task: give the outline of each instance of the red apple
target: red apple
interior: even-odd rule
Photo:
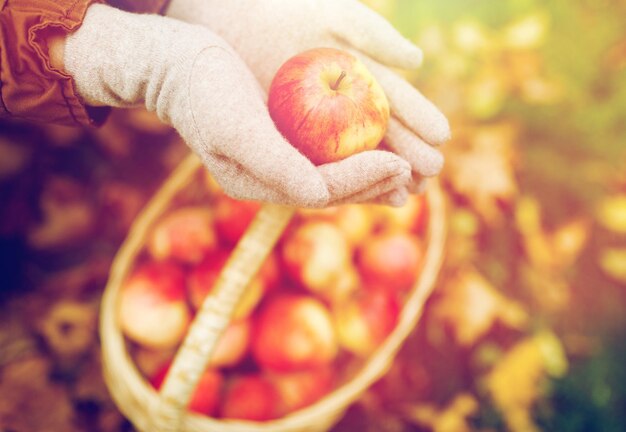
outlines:
[[[236,244],[247,228],[255,216],[260,207],[260,203],[251,201],[244,201],[236,200],[225,195],[220,195],[216,200],[213,207],[216,230],[221,240],[225,243],[231,245]]]
[[[358,246],[365,242],[371,234],[374,228],[374,218],[370,206],[357,204],[339,206],[336,215],[332,218],[335,224],[353,246]]]
[[[153,230],[148,240],[147,247],[151,255],[157,260],[174,259],[187,263],[198,263],[207,252],[214,250],[217,246],[217,239],[214,231],[212,214],[209,209],[201,207],[187,207],[173,211],[160,220]]]
[[[121,288],[119,318],[122,329],[128,338],[146,347],[159,348],[170,348],[181,342],[187,330],[191,317],[187,302],[185,284],[185,274],[179,266],[171,262],[149,262],[136,269],[125,282]]]
[[[347,263],[339,277],[334,280],[327,287],[324,291],[319,293],[323,298],[326,301],[331,304],[342,302],[360,288],[362,284],[360,275],[356,267],[353,263]]]
[[[251,324],[249,318],[231,322],[219,339],[209,364],[213,367],[231,367],[239,363],[247,353],[250,340],[251,328]]]
[[[132,346],[132,356],[137,369],[145,376],[152,376],[162,369],[165,364],[170,363],[176,352],[176,348],[166,349],[158,349],[148,348],[140,345]]]
[[[188,406],[189,410],[201,414],[211,416],[216,413],[220,397],[223,384],[223,377],[220,372],[213,369],[207,369],[202,375],[192,396]],[[172,363],[168,363],[160,370],[150,378],[150,382],[154,388],[158,391],[163,383],[171,364]]]
[[[254,375],[240,376],[233,379],[227,389],[223,398],[221,409],[221,416],[225,418],[238,419],[256,421],[265,421],[278,417],[279,398],[279,394],[273,383],[261,375]]]
[[[359,292],[351,300],[341,303],[335,304],[333,310],[333,317],[340,344],[344,348],[353,353],[360,356],[367,356],[378,347],[396,326],[400,309],[399,303],[394,295],[385,289],[378,289],[370,288]]]
[[[294,371],[323,366],[333,361],[338,352],[337,342],[329,311],[321,302],[310,296],[294,294],[282,294],[270,298],[261,309],[254,325],[252,341],[252,353],[257,362],[262,368],[277,371]]]
[[[209,254],[199,264],[194,267],[188,276],[187,281],[190,302],[195,310],[200,308],[205,298],[212,290],[221,271],[229,257],[227,251],[218,251],[217,253]],[[233,317],[235,319],[240,319],[249,316],[260,300],[264,292],[264,280],[259,277],[255,277],[247,288],[244,294],[236,308]]]
[[[268,104],[269,112],[278,129],[290,143],[299,150],[316,165],[337,161],[358,152],[373,149],[379,144],[385,134],[389,117],[389,105],[383,90],[363,64],[353,55],[341,50],[330,48],[317,48],[299,54],[286,61],[277,72],[270,86]]]
[[[312,292],[327,297],[333,297],[333,287],[351,264],[352,256],[352,249],[345,237],[335,226],[328,222],[316,221],[303,223],[288,235],[283,244],[282,251],[282,256],[287,272],[296,281]]]
[[[327,394],[333,389],[334,383],[333,367],[327,366],[314,369],[288,373],[275,373],[271,375],[271,379],[277,389],[280,396],[280,404],[281,414],[284,415],[307,406],[317,401]]]
[[[276,254],[273,250],[268,256],[265,261],[262,265],[257,276],[261,281],[264,287],[264,293],[266,294],[270,292],[277,287],[279,282],[281,278],[281,271]]]
[[[410,234],[402,232],[382,233],[374,237],[361,248],[358,261],[359,267],[365,280],[388,289],[401,291],[409,289],[415,281],[420,270],[423,254],[420,242]]]

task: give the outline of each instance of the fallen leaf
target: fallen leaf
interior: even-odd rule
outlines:
[[[1,370],[0,381],[0,430],[7,431],[73,431],[73,410],[66,392],[62,386],[49,381],[50,365],[44,357],[33,356],[7,365]]]
[[[22,143],[14,142],[4,137],[0,137],[0,180],[5,180],[22,171],[32,156],[32,149],[28,146]]]
[[[590,222],[585,218],[575,218],[566,222],[550,232],[543,228],[540,202],[533,197],[525,196],[518,200],[515,211],[515,217],[516,227],[522,236],[523,247],[531,264],[539,269],[561,273],[566,268],[572,265],[578,257],[588,242],[590,230]]]
[[[526,325],[528,318],[526,312],[519,303],[510,300],[501,295],[484,277],[474,270],[465,270],[446,284],[440,292],[440,296],[432,306],[432,315],[434,319],[448,325],[451,329],[457,342],[464,346],[471,346],[478,339],[487,333],[495,322],[499,321],[512,328],[521,329]]]
[[[599,262],[601,268],[607,275],[621,282],[626,283],[626,248],[609,248],[602,251],[600,255]]]
[[[43,213],[43,221],[28,233],[28,244],[38,250],[44,250],[55,249],[73,245],[86,239],[92,232],[95,225],[95,211],[93,205],[89,202],[87,191],[75,180],[60,176],[49,179],[42,194],[40,206]]]
[[[467,199],[472,207],[489,223],[493,223],[501,219],[502,213],[500,203],[507,203],[512,201],[518,190],[514,172],[515,151],[514,146],[518,132],[517,127],[513,124],[507,122],[468,131],[467,136],[450,144],[446,153],[447,160],[443,175],[454,191]]]
[[[82,303],[71,301],[60,301],[52,306],[49,312],[43,319],[40,325],[40,331],[49,348],[59,357],[64,359],[71,358],[75,358],[84,354],[90,349],[95,342],[96,337],[97,315],[97,308],[95,304]]]
[[[421,404],[416,406],[405,408],[404,414],[408,420],[422,426],[427,426],[434,432],[470,432],[474,430],[469,423],[467,418],[478,411],[479,405],[475,398],[469,394],[465,393],[460,393],[446,407],[439,409],[431,404]]]
[[[509,430],[513,432],[527,432],[540,431],[532,419],[532,408],[534,403],[541,395],[542,383],[550,376],[559,377],[564,375],[567,370],[567,360],[561,343],[555,335],[547,331],[543,331],[531,337],[524,339],[511,348],[487,375],[486,380],[486,387],[496,406],[502,413]]]
[[[608,197],[602,200],[599,205],[596,213],[598,221],[603,227],[611,231],[621,234],[626,234],[626,194],[621,194]]]
[[[536,48],[544,42],[546,36],[549,23],[549,16],[545,13],[537,12],[516,20],[503,30],[502,41],[505,47],[512,49],[529,49]]]

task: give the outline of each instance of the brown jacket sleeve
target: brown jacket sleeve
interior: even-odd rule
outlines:
[[[104,121],[109,108],[86,107],[76,92],[72,78],[68,75],[51,67],[46,44],[47,35],[51,32],[71,32],[79,27],[89,6],[103,0],[0,0],[0,117],[9,117],[71,125],[96,125]],[[110,0],[112,5],[134,12],[162,12],[168,0]]]

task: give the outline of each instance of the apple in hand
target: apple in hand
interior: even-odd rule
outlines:
[[[385,134],[390,113],[388,102],[383,90],[363,64],[353,54],[333,48],[316,48],[301,53],[286,61],[278,70],[270,86],[268,104],[269,112],[277,128],[290,143],[316,165],[337,161],[359,152],[376,148]]]
[[[330,314],[326,307],[318,300],[310,296],[297,294],[281,294],[268,299],[261,309],[253,326],[252,345],[252,353],[258,365],[264,369],[283,372],[296,371],[326,365],[334,360],[338,352],[338,345]]]
[[[177,264],[165,261],[145,263],[136,269],[125,282],[121,288],[119,318],[122,330],[128,338],[146,347],[157,348],[171,348],[181,342],[186,332],[191,319],[191,314],[187,303],[184,272]]]

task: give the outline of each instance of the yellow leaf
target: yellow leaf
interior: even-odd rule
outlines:
[[[457,193],[466,197],[474,209],[488,222],[495,222],[501,219],[500,202],[510,202],[517,193],[517,184],[514,173],[515,145],[518,133],[518,127],[513,123],[503,122],[498,124],[471,129],[464,135],[460,135],[460,139],[451,143],[448,147],[446,153],[447,160],[443,175]]]
[[[452,29],[452,38],[456,46],[465,52],[472,53],[482,50],[488,47],[491,38],[484,27],[480,22],[467,20],[465,21],[457,22]]]
[[[505,101],[509,95],[510,87],[505,75],[498,71],[485,71],[468,84],[467,88],[466,101],[469,112],[475,117],[481,119],[485,119],[492,118],[500,112],[503,106]]]
[[[520,83],[521,96],[524,101],[530,104],[543,105],[551,105],[560,102],[563,95],[563,90],[558,82],[539,77],[536,77],[527,79]]]
[[[551,233],[545,231],[541,222],[541,210],[539,202],[533,197],[525,196],[518,200],[515,212],[516,227],[522,235],[523,246],[531,264],[540,269],[549,271],[554,270],[560,271],[574,262],[588,241],[590,224],[588,220],[581,218],[571,220],[557,228]]]
[[[512,23],[504,30],[503,39],[504,45],[509,48],[518,49],[526,49],[535,48],[541,45],[545,39],[549,20],[545,13],[538,12],[522,18]]]
[[[626,282],[626,248],[610,248],[603,251],[600,256],[600,266],[606,274],[622,282]]]
[[[589,236],[589,231],[590,225],[587,220],[581,219],[577,219],[569,222],[558,228],[552,235],[552,244],[555,255],[562,266],[566,266],[572,264],[587,243]]]
[[[434,432],[470,432],[473,430],[468,423],[467,417],[477,412],[479,407],[478,403],[472,395],[465,393],[459,393],[446,407],[439,409],[431,404],[418,405],[405,410],[408,419],[420,425],[428,426]]]
[[[479,338],[488,332],[494,323],[498,320],[511,328],[523,328],[527,322],[527,315],[524,309],[517,303],[507,299],[503,296],[485,279],[476,270],[466,270],[447,284],[441,292],[441,296],[433,306],[433,317],[443,323],[449,325],[458,343],[464,346],[470,346]]]
[[[532,337],[526,338],[514,346],[489,373],[486,379],[487,388],[496,406],[503,414],[509,430],[513,432],[530,432],[538,430],[532,419],[532,406],[540,395],[542,385],[548,375],[561,376],[567,369],[567,361],[560,341],[554,334],[544,331]]]
[[[597,217],[600,224],[607,229],[622,234],[626,234],[626,194],[623,194],[605,198],[599,205],[597,213]]]

